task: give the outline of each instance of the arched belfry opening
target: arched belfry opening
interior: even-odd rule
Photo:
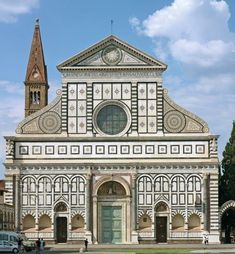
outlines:
[[[94,229],[93,234],[94,242],[99,243],[125,243],[130,242],[130,218],[130,198],[130,192],[128,183],[124,179],[116,177],[111,177],[106,179],[101,179],[95,187],[93,198],[93,221]]]

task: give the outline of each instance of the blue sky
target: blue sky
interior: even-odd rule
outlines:
[[[113,34],[143,51],[168,64],[168,68],[164,75],[164,87],[169,90],[169,95],[180,105],[204,119],[209,125],[211,133],[220,135],[219,144],[219,153],[220,157],[231,132],[232,122],[235,118],[235,5],[235,0],[120,0],[116,1],[104,0],[17,0],[0,0],[0,57],[0,138],[0,162],[4,162],[5,147],[3,135],[13,135],[18,122],[24,118],[24,81],[35,21],[36,17],[40,19],[40,26],[50,86],[49,95],[50,101],[54,98],[56,90],[60,88],[60,73],[56,70],[56,65],[107,36],[111,34],[110,21],[113,20]],[[4,167],[0,165],[0,177],[4,176]]]

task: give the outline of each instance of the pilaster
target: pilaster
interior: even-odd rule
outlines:
[[[132,218],[131,222],[132,226],[131,241],[133,243],[138,243],[138,234],[136,230],[137,223],[136,222],[136,215],[137,211],[136,202],[136,174],[132,174],[132,180],[131,184],[132,190],[131,188],[132,196],[132,213],[131,218]]]
[[[214,173],[213,175],[211,172],[209,180],[209,190],[210,192],[208,198],[209,196],[210,214],[210,224],[209,243],[220,243],[219,236],[219,215],[218,196],[218,173]]]
[[[97,221],[98,217],[97,219],[98,214],[97,216],[98,211],[97,206],[97,196],[93,196],[93,244],[98,244],[98,219]]]

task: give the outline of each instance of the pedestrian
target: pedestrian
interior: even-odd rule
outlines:
[[[44,250],[45,242],[42,237],[40,240],[40,249],[43,253]]]
[[[40,253],[40,238],[38,238],[38,240],[36,242],[36,253]]]
[[[85,245],[85,251],[89,250],[88,249],[88,239],[85,239],[84,243]]]
[[[18,247],[19,253],[22,253],[22,241],[23,241],[19,236],[18,241]]]
[[[204,238],[204,243],[205,245],[208,244],[208,235],[205,235]]]

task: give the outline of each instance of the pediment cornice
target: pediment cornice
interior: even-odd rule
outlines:
[[[80,69],[123,69],[134,69],[132,68],[141,69],[148,69],[148,68],[161,70],[164,71],[167,67],[167,65],[134,47],[116,37],[112,35],[103,40],[70,58],[65,61],[57,66],[59,71],[67,70]],[[120,51],[119,53],[123,55],[122,60],[116,63],[114,62],[108,65],[107,63],[102,55],[105,50],[111,47],[116,47]],[[125,58],[129,60],[125,60]]]

